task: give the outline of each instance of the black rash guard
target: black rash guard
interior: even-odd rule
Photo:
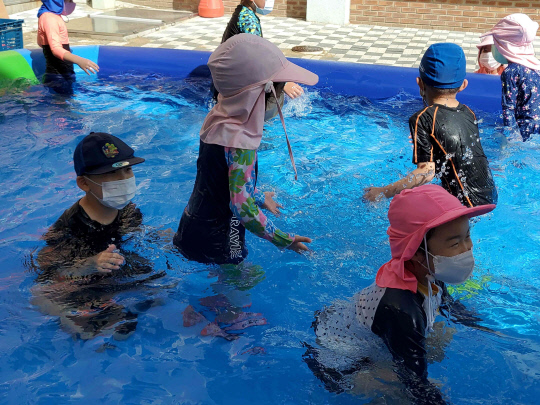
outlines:
[[[379,367],[387,360],[385,356],[389,353],[394,361],[394,368],[400,380],[406,387],[415,404],[432,405],[445,403],[441,393],[427,378],[427,361],[426,340],[429,324],[427,313],[427,287],[419,286],[417,292],[392,288],[381,288],[374,283],[347,301],[337,301],[329,307],[316,312],[316,319],[312,325],[315,331],[319,348],[303,343],[307,350],[303,358],[316,377],[320,379],[329,391],[338,393],[349,390],[355,373],[370,370],[374,362],[380,362]],[[433,287],[432,306],[433,316],[437,309],[447,318],[454,322],[488,332],[494,331],[478,324],[481,320],[478,316],[450,296],[444,283],[437,281]]]
[[[59,217],[44,236],[47,245],[37,254],[40,271],[36,280],[38,284],[34,303],[46,313],[55,316],[60,314],[70,320],[74,328],[68,328],[70,332],[83,339],[90,339],[105,329],[114,327],[114,337],[124,339],[135,330],[137,323],[137,315],[127,308],[116,302],[116,293],[139,287],[150,281],[165,277],[165,272],[154,272],[151,263],[145,258],[132,251],[124,249],[123,245],[131,238],[129,234],[139,229],[142,223],[143,215],[133,202],[120,210],[112,223],[105,225],[91,219],[77,201]],[[120,268],[109,273],[100,273],[94,272],[89,275],[80,274],[77,267],[80,261],[94,256],[107,249],[113,243],[126,261]],[[153,305],[153,299],[144,294],[143,300],[131,304],[138,313]],[[50,307],[57,308],[50,314]],[[67,289],[64,283],[70,283]]]
[[[197,162],[197,173],[193,192],[183,213],[177,232],[174,237],[173,242],[187,259],[205,263],[223,264],[228,263],[237,264],[244,260],[248,253],[245,243],[245,228],[232,212],[230,207],[229,175],[224,146],[217,145],[200,142],[199,156]],[[233,253],[241,250],[241,257]]]
[[[435,162],[436,172],[441,178],[442,186],[453,195],[459,198],[463,204],[470,207],[489,204],[496,204],[498,196],[496,188],[490,168],[482,147],[477,123],[475,115],[467,106],[460,104],[454,108],[438,104],[434,104],[414,114],[409,121],[410,131],[413,142],[413,163]]]
[[[47,246],[40,251],[38,257],[41,267],[41,271],[37,281],[41,282],[54,279],[56,270],[67,267],[73,267],[77,261],[94,256],[106,250],[110,244],[114,244],[120,252],[126,259],[126,264],[119,270],[112,272],[116,276],[133,276],[137,274],[146,274],[151,272],[152,268],[146,260],[135,253],[123,249],[123,244],[130,238],[128,234],[138,229],[142,223],[142,214],[135,204],[131,203],[119,211],[117,216],[111,224],[105,225],[91,219],[78,202],[67,209],[51,227],[44,236]],[[103,278],[103,275],[95,274],[90,278],[95,279]]]
[[[73,84],[76,80],[76,76],[74,70],[74,64],[71,62],[65,61],[58,58],[53,54],[49,45],[43,45],[42,47],[46,63],[46,70],[43,79],[43,84],[48,87],[54,89],[57,93],[69,95],[73,93]],[[62,47],[67,51],[71,52],[69,44],[63,44]]]

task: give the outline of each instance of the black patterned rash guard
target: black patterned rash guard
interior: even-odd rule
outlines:
[[[497,191],[489,165],[481,144],[479,131],[475,115],[470,108],[465,105],[461,104],[454,108],[438,104],[434,104],[414,114],[409,121],[410,131],[413,143],[413,163],[435,162],[436,174],[441,180],[442,186],[453,195],[459,198],[462,203],[469,207],[497,203]]]

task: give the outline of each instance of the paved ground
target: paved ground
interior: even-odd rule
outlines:
[[[314,23],[288,18],[265,16],[261,18],[264,36],[282,49],[287,56],[292,56],[319,59],[410,67],[417,67],[424,51],[429,45],[438,42],[452,42],[462,46],[467,56],[467,69],[470,71],[476,69],[477,47],[479,33],[436,30],[359,25],[336,26]],[[227,16],[221,18],[209,19],[197,17],[157,30],[147,31],[140,36],[121,42],[115,42],[75,37],[70,37],[71,45],[98,44],[124,46],[161,47],[165,48],[212,51],[219,45],[225,27],[231,16]],[[37,9],[17,14],[10,17],[25,19],[25,48],[37,48],[35,36],[37,22]],[[291,51],[292,47],[297,45],[310,45],[323,47],[324,51],[323,55],[303,55]],[[84,16],[91,12],[98,12],[83,4],[78,4],[76,13],[72,18]],[[116,2],[120,7],[133,7],[128,3]],[[536,40],[535,45],[540,46],[540,39]]]

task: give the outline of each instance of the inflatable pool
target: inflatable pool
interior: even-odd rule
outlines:
[[[99,77],[105,77],[124,72],[155,73],[180,79],[190,76],[209,76],[209,70],[205,67],[210,52],[176,50],[172,49],[99,46],[74,46],[73,51],[76,55],[95,61],[100,67]],[[326,87],[337,93],[348,95],[362,96],[379,99],[390,97],[401,91],[416,95],[418,91],[415,79],[418,75],[418,69],[365,64],[342,63],[305,59],[291,59],[296,63],[317,73],[320,77],[318,87]],[[468,74],[469,86],[466,92],[460,94],[460,100],[472,108],[492,112],[500,110],[500,79],[496,76],[473,74]],[[31,70],[37,79],[41,78],[45,70],[45,61],[41,50],[24,50],[11,51],[3,58],[0,52],[0,79],[12,79],[18,77],[32,78]],[[78,77],[83,80],[89,79],[81,69],[75,66]],[[22,57],[26,62],[26,66],[22,61]]]

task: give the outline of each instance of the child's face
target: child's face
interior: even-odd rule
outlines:
[[[470,233],[469,220],[467,216],[463,216],[440,226],[434,229],[433,233],[427,242],[429,253],[430,268],[434,269],[433,257],[430,255],[439,256],[452,257],[466,252],[472,249],[473,243],[470,237]]]
[[[480,51],[481,54],[488,53],[492,52],[491,51],[491,45],[487,46],[483,46]]]
[[[97,184],[95,184],[89,181],[82,182],[89,188],[87,190],[80,185],[78,186],[86,192],[90,191],[98,198],[103,198],[102,187],[98,184],[102,184],[106,182],[122,180],[128,179],[134,177],[132,167],[125,167],[127,168],[122,168],[115,171],[103,174],[97,175],[86,175],[82,176],[84,180],[84,176],[88,178]]]

